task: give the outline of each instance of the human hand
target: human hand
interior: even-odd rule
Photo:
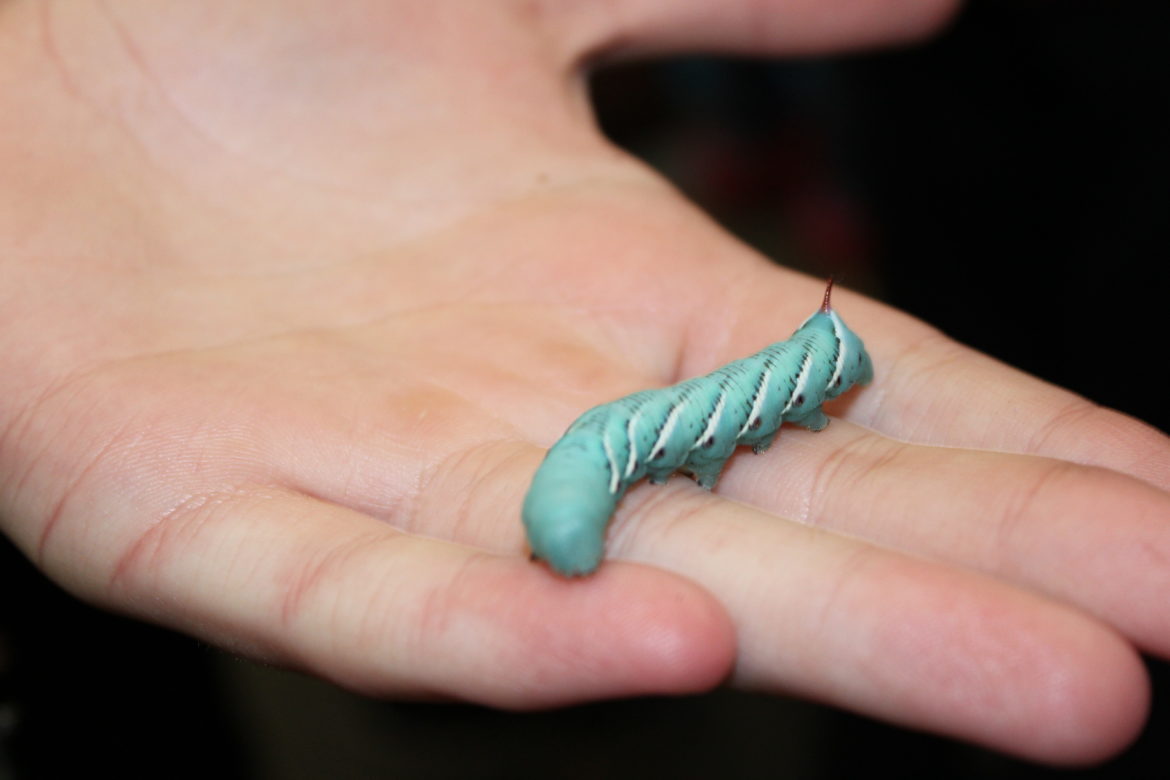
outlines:
[[[702,4],[350,3],[339,4],[10,4],[0,18],[0,156],[5,368],[0,374],[0,501],[5,531],[53,578],[86,599],[377,695],[446,696],[524,708],[636,693],[704,690],[730,673],[735,684],[801,695],[1047,761],[1088,761],[1119,749],[1141,723],[1147,691],[1135,648],[1166,656],[1168,444],[1159,433],[969,352],[908,317],[840,290],[835,304],[875,357],[877,382],[836,407],[841,418],[819,435],[788,429],[765,456],[737,455],[713,496],[682,480],[630,492],[611,529],[608,561],[594,578],[567,582],[526,560],[518,507],[543,450],[581,410],[624,393],[703,372],[785,336],[818,302],[821,284],[768,264],[726,236],[644,168],[609,147],[593,127],[579,69],[582,58],[702,45],[799,51],[919,34],[944,15],[950,4],[857,3],[828,16],[815,4],[762,14],[766,3],[723,4],[717,19]]]

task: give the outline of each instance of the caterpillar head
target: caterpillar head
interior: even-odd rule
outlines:
[[[563,438],[550,450],[542,467],[538,470],[524,502],[522,516],[533,557],[547,562],[556,571],[565,576],[576,576],[590,573],[597,568],[603,556],[606,526],[616,507],[617,496],[605,489],[610,477],[596,459],[589,457],[587,437],[570,434]]]

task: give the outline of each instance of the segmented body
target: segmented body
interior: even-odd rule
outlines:
[[[751,446],[757,453],[769,448],[784,421],[819,431],[829,423],[821,405],[857,384],[867,384],[872,378],[872,365],[864,345],[830,307],[831,280],[822,307],[805,321],[788,340],[772,344],[752,356],[728,364],[707,375],[659,389],[641,391],[591,409],[578,418],[550,450],[538,470],[524,502],[523,519],[532,553],[566,576],[595,571],[603,556],[605,529],[619,499],[632,484],[647,476],[652,483],[663,483],[675,471],[689,472],[706,490],[714,487],[724,464],[738,446]]]

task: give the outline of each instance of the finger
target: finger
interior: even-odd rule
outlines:
[[[507,707],[537,707],[604,697],[703,690],[717,684],[729,670],[734,651],[734,635],[723,609],[696,585],[666,573],[633,566],[614,566],[588,581],[568,582],[518,556],[504,556],[400,532],[364,515],[307,497],[280,491],[250,491],[193,498],[139,532],[106,524],[88,539],[87,525],[63,518],[44,552],[46,569],[79,593],[102,604],[187,631],[238,652],[310,671],[354,689],[377,695],[451,697]]]
[[[1079,606],[1106,620],[1145,650],[1170,656],[1170,613],[1162,596],[1170,587],[1170,495],[1122,474],[1046,458],[904,444],[840,421],[818,434],[786,429],[777,445],[762,456],[738,458],[721,485],[721,492],[788,517],[872,540],[882,545],[973,568],[1023,584]]]
[[[605,572],[623,559],[645,562],[686,575],[705,587],[731,612],[740,646],[735,679],[745,685],[806,696],[913,727],[925,728],[1041,760],[1073,763],[1098,759],[1124,746],[1144,718],[1147,694],[1143,670],[1132,648],[1107,627],[1071,609],[980,575],[919,560],[797,523],[702,492],[686,480],[677,479],[665,486],[636,485],[623,501],[610,532]],[[503,552],[523,545],[517,508],[541,454],[529,445],[502,443],[465,453],[431,476],[419,499],[427,516],[444,517],[438,530]],[[442,501],[457,485],[464,489],[460,502]]]
[[[895,438],[918,443],[1039,455],[1112,469],[1137,477],[1161,489],[1170,489],[1170,439],[1150,426],[1012,368],[956,342],[910,316],[842,288],[833,290],[833,307],[863,340],[874,362],[875,381],[870,387],[855,389],[832,405],[831,412]],[[709,337],[706,344],[692,339],[689,362],[702,372],[708,362],[718,363],[748,354],[770,340],[778,340],[802,320],[792,310],[792,300],[808,299],[807,310],[815,308],[823,282],[759,263],[755,283],[744,284],[744,294],[726,306],[727,335],[721,340]]]
[[[1135,652],[1111,630],[1075,611],[976,574],[915,559],[719,499],[678,481],[663,489],[632,491],[611,537],[611,555],[686,573],[711,591],[727,608],[737,625],[740,651],[735,680],[748,686],[803,695],[905,725],[946,734],[1041,761],[1075,763],[1096,761],[1122,748],[1136,733],[1144,718],[1148,696],[1143,668]]]
[[[1088,465],[1100,466],[1133,475],[1163,489],[1170,489],[1170,438],[1148,425],[1011,368],[940,335],[908,340],[902,348],[879,344],[884,376],[877,393],[858,399],[849,416],[874,429],[914,441],[1049,456]]]
[[[914,40],[929,34],[951,17],[958,6],[957,0],[926,0],[918,3],[899,0],[845,0],[831,3],[817,0],[738,0],[716,3],[688,0],[665,3],[654,0],[621,0],[613,4],[567,4],[567,8],[555,8],[553,14],[564,17],[564,27],[576,32],[577,48],[583,51],[601,51],[610,57],[679,51],[714,50],[743,53],[809,53]]]

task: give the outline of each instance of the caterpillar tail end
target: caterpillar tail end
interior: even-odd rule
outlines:
[[[861,368],[859,369],[858,376],[856,383],[861,386],[868,386],[874,380],[874,373],[871,359],[867,352],[862,347],[863,358]]]
[[[547,562],[554,571],[566,577],[584,576],[595,572],[603,558],[606,526],[616,506],[617,497],[609,492],[607,472],[575,454],[572,448],[554,448],[536,473],[523,505],[522,516],[532,556]]]

